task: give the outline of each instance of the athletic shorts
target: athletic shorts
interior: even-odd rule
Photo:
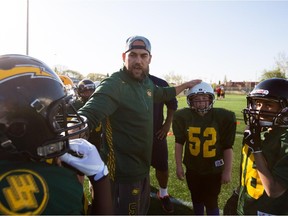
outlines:
[[[199,203],[204,203],[207,208],[209,209],[213,209],[218,208],[218,196],[220,192],[221,188],[221,173],[214,174],[200,175],[194,171],[190,170],[186,170],[186,178],[187,184],[191,194],[192,202]]]
[[[166,137],[164,140],[160,140],[156,137],[154,137],[153,140],[152,158],[151,162],[151,166],[160,171],[168,171],[168,153],[167,142]]]

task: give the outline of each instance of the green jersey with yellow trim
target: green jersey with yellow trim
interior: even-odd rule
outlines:
[[[242,148],[241,171],[241,185],[240,189],[238,206],[237,210],[238,214],[242,214],[246,215],[251,214],[257,215],[257,213],[265,215],[262,213],[273,215],[288,215],[288,190],[278,198],[272,198],[267,196],[257,171],[257,165],[256,167],[254,156],[247,144],[244,143]],[[282,184],[288,187],[288,134],[285,128],[279,128],[264,132],[261,134],[262,138],[266,137],[262,143],[262,152],[267,162],[268,167],[274,178]]]
[[[222,172],[224,166],[223,152],[225,149],[232,148],[235,139],[236,127],[236,120],[235,113],[222,108],[212,108],[208,113],[201,117],[197,112],[189,108],[184,108],[175,112],[172,125],[176,143],[185,145],[185,150],[183,163],[184,163],[187,169],[196,171],[200,174],[209,174]]]
[[[66,168],[48,164],[44,162],[43,163],[37,162],[9,161],[2,160],[0,164],[0,214],[9,215],[20,215],[24,214],[37,215],[44,214],[46,215],[51,214],[55,215],[74,214],[78,215],[83,213],[83,205],[82,201],[83,195],[83,187],[77,179],[76,173]]]
[[[176,91],[174,87],[163,87],[155,86],[148,76],[141,81],[132,78],[124,67],[118,72],[113,73],[110,77],[104,79],[96,89],[90,99],[78,112],[79,114],[87,117],[90,130],[96,128],[101,121],[103,129],[103,146],[101,155],[107,164],[109,171],[109,176],[111,180],[123,183],[133,183],[142,180],[149,175],[152,155],[153,133],[153,103],[170,100],[175,97]]]

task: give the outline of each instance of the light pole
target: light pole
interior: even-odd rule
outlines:
[[[29,0],[27,0],[27,20],[26,35],[26,55],[29,55]]]

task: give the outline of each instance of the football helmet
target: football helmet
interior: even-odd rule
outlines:
[[[88,79],[84,79],[80,81],[77,86],[77,90],[78,94],[82,99],[82,100],[86,102],[94,91],[95,91],[96,87],[94,82],[92,80]]]
[[[247,107],[241,112],[243,112],[245,124],[252,126],[269,127],[277,126],[282,127],[288,127],[288,80],[280,78],[271,78],[261,82],[257,85],[255,87],[247,96]],[[270,102],[279,104],[280,110],[278,111],[265,111],[254,108],[258,99],[265,100]]]
[[[206,114],[207,112],[213,108],[213,105],[215,101],[215,97],[213,89],[211,85],[207,83],[202,81],[202,82],[189,89],[186,94],[187,98],[187,103],[189,107],[197,112],[202,114]],[[195,107],[195,103],[194,99],[196,95],[200,95],[198,94],[204,94],[209,96],[209,102],[207,106],[203,108],[199,108]]]
[[[65,75],[59,75],[59,76],[61,80],[64,85],[68,95],[69,94],[70,94],[74,96],[75,97],[76,97],[75,94],[74,88],[75,88],[74,84],[71,78]]]
[[[0,152],[19,153],[27,155],[31,158],[36,159],[46,159],[60,156],[69,150],[69,138],[73,136],[86,133],[88,128],[86,118],[78,115],[75,109],[71,115],[66,112],[70,105],[72,96],[67,94],[59,76],[44,63],[34,58],[23,55],[10,54],[0,56]]]

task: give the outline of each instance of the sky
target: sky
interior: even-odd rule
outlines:
[[[29,0],[29,33],[28,54],[43,61],[52,68],[58,67],[63,70],[74,70],[86,75],[90,73],[110,74],[120,69],[123,64],[122,59],[126,39],[133,35],[141,35],[146,37],[150,40],[152,47],[152,61],[150,65],[150,73],[163,78],[168,75],[180,75],[184,81],[199,78],[207,82],[213,83],[226,80],[230,81],[258,81],[264,71],[275,69],[276,61],[281,54],[288,55],[288,1],[208,1],[160,0],[156,1],[148,0],[113,1],[109,0]],[[0,55],[13,53],[26,54],[27,36],[27,0],[0,0]]]

